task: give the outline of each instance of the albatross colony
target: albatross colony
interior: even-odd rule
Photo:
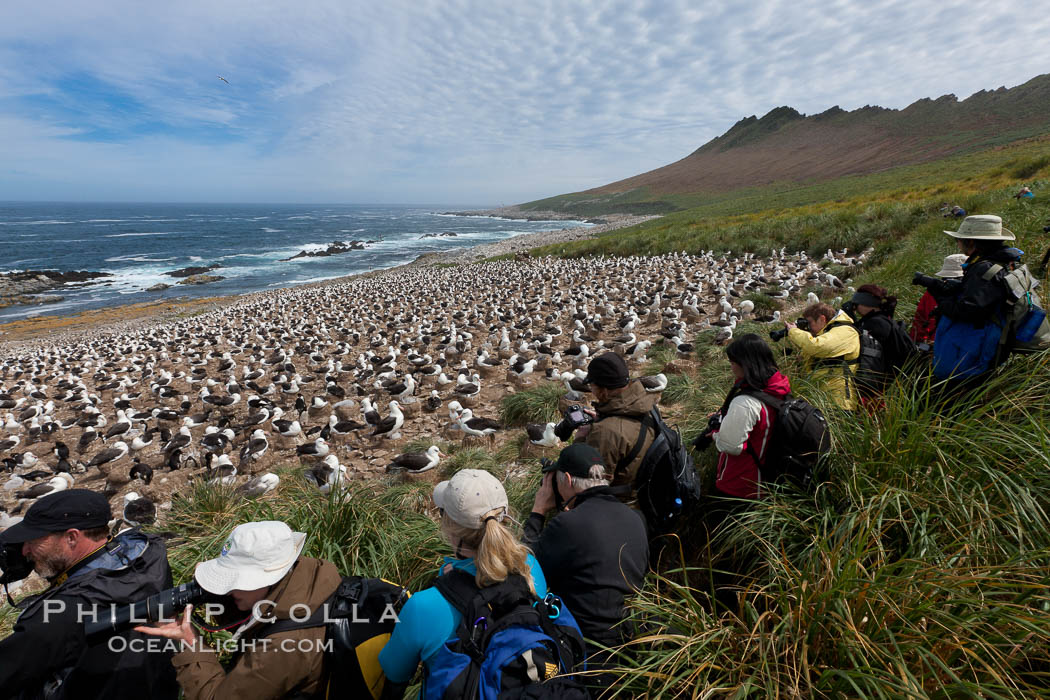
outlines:
[[[706,330],[727,343],[738,320],[752,317],[755,305],[743,297],[757,291],[786,301],[819,286],[833,294],[845,284],[825,271],[830,263],[849,269],[862,264],[869,251],[854,256],[829,250],[822,260],[780,250],[765,259],[754,255],[672,254],[656,257],[519,260],[447,268],[408,267],[336,284],[279,290],[249,296],[206,315],[118,332],[101,332],[93,339],[46,344],[0,357],[0,479],[47,482],[61,471],[78,485],[110,493],[116,504],[131,490],[159,502],[194,478],[242,484],[282,463],[328,469],[348,480],[386,472],[390,464],[416,462],[396,459],[407,443],[418,439],[479,440],[467,427],[487,418],[482,445],[512,433],[496,424],[499,400],[509,392],[542,382],[558,382],[572,397],[589,388],[580,381],[590,357],[610,349],[625,355],[636,376],[654,343],[671,342],[684,357],[693,349],[687,342]],[[25,488],[0,488],[0,507],[13,515],[26,507]],[[144,485],[142,464],[158,477]]]

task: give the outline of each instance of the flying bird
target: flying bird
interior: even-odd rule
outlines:
[[[216,77],[219,77],[217,78],[223,81],[224,83],[229,84],[229,81],[222,76],[221,75]]]

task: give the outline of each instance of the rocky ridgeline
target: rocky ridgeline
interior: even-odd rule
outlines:
[[[28,270],[26,271],[0,274],[0,308],[18,304],[42,304],[62,301],[63,297],[56,295],[45,295],[40,293],[68,284],[87,283],[99,278],[112,277],[109,273],[86,271],[76,271],[62,272],[55,270]]]
[[[332,242],[326,249],[315,251],[311,251],[303,250],[293,256],[279,260],[283,262],[308,257],[326,257],[334,255],[347,253],[356,250],[363,250],[369,245],[378,242],[374,240],[363,241],[357,240],[353,240],[348,242],[336,241]]]

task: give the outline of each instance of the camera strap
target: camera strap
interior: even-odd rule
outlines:
[[[619,473],[635,460],[641,451],[645,441],[646,433],[649,428],[654,426],[654,422],[651,414],[647,414],[640,419],[640,430],[638,439],[630,452],[618,462],[615,469],[616,473]]]

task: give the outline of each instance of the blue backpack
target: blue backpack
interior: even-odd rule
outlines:
[[[435,579],[435,588],[463,615],[455,637],[444,644],[428,667],[423,694],[425,700],[457,699],[506,700],[513,698],[563,698],[567,700],[587,700],[590,693],[570,674],[583,669],[584,643],[577,623],[560,599],[552,594],[541,600],[531,592],[525,579],[516,573],[498,584],[479,589],[472,574],[455,569]]]

